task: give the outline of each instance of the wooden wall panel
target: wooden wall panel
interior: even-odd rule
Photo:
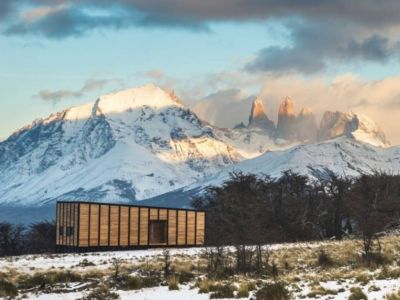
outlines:
[[[130,225],[130,245],[138,245],[138,239],[139,219],[139,208],[135,207],[131,207],[130,210],[131,214]]]
[[[73,207],[74,214],[74,218],[73,222],[74,230],[73,244],[74,246],[78,246],[78,239],[79,221],[79,203],[74,203],[74,209]]]
[[[56,205],[56,245],[60,245],[60,237],[59,233],[60,223],[60,217],[61,205],[62,204],[58,203]]]
[[[197,212],[197,226],[196,241],[196,245],[203,245],[205,241],[205,213],[203,212]]]
[[[150,211],[150,220],[158,220],[158,209],[154,208],[151,208]]]
[[[188,211],[187,214],[187,245],[195,245],[195,225],[196,219],[195,221],[196,216],[196,212],[190,211]]]
[[[129,213],[129,207],[125,206],[121,206],[121,210],[120,223],[120,246],[128,246],[128,237],[129,219],[128,221]]]
[[[120,206],[112,205],[110,207],[110,246],[118,246],[119,236],[119,207]]]
[[[176,219],[177,217],[176,210],[168,210],[168,244],[171,245],[176,245],[176,235],[177,223]]]
[[[140,245],[148,245],[148,232],[149,214],[149,209],[147,208],[140,208]]]
[[[71,221],[72,211],[71,209],[72,203],[67,203],[66,206],[66,219],[64,233],[65,235],[67,230],[70,226],[71,228]],[[71,241],[72,241],[71,235],[66,235],[66,245],[70,246],[72,245]]]
[[[90,239],[89,237],[90,246],[97,246],[99,245],[98,240],[99,242],[99,209],[100,205],[96,204],[91,204],[90,207]]]
[[[100,246],[108,246],[109,226],[109,206],[107,205],[100,205]]]
[[[185,245],[186,243],[186,211],[180,211],[182,210],[178,211],[178,245]]]
[[[88,245],[88,228],[89,210],[89,206],[90,205],[81,203],[80,206],[80,212],[79,221],[80,225],[79,232],[79,246],[83,247],[87,247]]]
[[[167,209],[159,209],[159,220],[168,220],[167,213]]]

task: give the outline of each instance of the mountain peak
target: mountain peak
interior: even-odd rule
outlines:
[[[262,101],[260,98],[256,98],[252,103],[250,118],[250,119],[261,118],[266,117],[264,106]]]
[[[367,143],[380,147],[388,147],[390,143],[383,132],[377,124],[365,115],[359,113],[351,112],[344,113],[338,111],[334,112],[330,111],[326,111],[322,118],[319,130],[319,140],[327,140],[341,136],[345,136]]]
[[[311,108],[307,107],[302,107],[300,111],[299,116],[307,116],[314,115],[314,114]]]
[[[268,133],[273,133],[275,130],[275,124],[267,117],[262,100],[260,98],[256,98],[253,102],[252,104],[251,111],[249,118],[249,122],[248,127],[256,127],[264,129],[268,131]]]
[[[296,116],[294,110],[294,102],[290,97],[286,97],[282,102],[279,107],[278,115],[277,136],[280,138],[288,140],[292,140],[296,139],[297,135],[296,120]]]
[[[291,98],[287,96],[281,103],[279,107],[279,110],[278,115],[294,116],[295,115],[294,108],[294,102]]]

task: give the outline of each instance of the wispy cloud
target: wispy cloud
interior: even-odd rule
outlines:
[[[70,90],[66,89],[54,90],[53,91],[49,90],[42,90],[37,93],[34,97],[46,101],[56,103],[60,101],[65,99],[76,98],[80,98],[86,95],[87,93],[100,90],[110,83],[120,82],[120,79],[88,79],[79,90]]]

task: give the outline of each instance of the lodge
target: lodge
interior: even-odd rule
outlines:
[[[202,246],[205,241],[205,212],[200,210],[155,207],[121,204],[101,203],[76,201],[58,201],[56,207],[56,222],[57,226],[56,237],[57,248],[61,251],[99,251],[133,249],[156,247],[179,247]]]

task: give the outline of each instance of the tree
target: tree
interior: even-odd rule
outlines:
[[[24,233],[25,227],[21,225],[15,225],[8,223],[0,223],[0,256],[18,255],[22,253],[24,245]]]
[[[344,222],[348,219],[348,207],[347,209],[349,195],[352,184],[352,179],[345,177],[341,177],[331,172],[329,179],[323,183],[323,187],[325,202],[325,206],[328,211],[327,214],[329,217],[327,221],[326,234],[329,237],[334,237],[338,240],[341,240],[344,232],[343,227]]]
[[[383,173],[376,173],[372,175],[363,175],[356,180],[353,186],[350,200],[351,214],[357,224],[358,231],[360,232],[363,242],[363,254],[365,259],[369,262],[373,259],[375,254],[379,254],[381,250],[378,235],[378,233],[386,228],[398,220],[398,215],[400,207],[400,176],[393,176]],[[374,240],[377,243],[374,245]]]
[[[30,253],[53,253],[55,250],[56,226],[55,221],[42,221],[44,222],[39,222],[31,224],[26,235],[27,245],[28,249],[26,250]]]

